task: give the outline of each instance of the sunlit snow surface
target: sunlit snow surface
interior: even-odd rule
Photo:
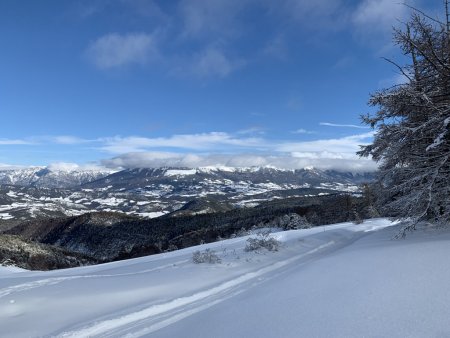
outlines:
[[[398,231],[398,227],[386,220],[376,219],[357,225],[346,223],[304,230],[282,232],[271,234],[283,243],[278,252],[244,252],[247,236],[169,253],[95,266],[47,272],[30,272],[0,267],[0,337],[16,337],[60,336],[65,337],[136,337],[140,336],[167,337],[442,337],[450,336],[450,289],[447,284],[450,279],[450,232],[437,229],[423,229],[404,240],[391,240],[392,236]],[[213,248],[223,261],[219,264],[192,264],[192,251]]]

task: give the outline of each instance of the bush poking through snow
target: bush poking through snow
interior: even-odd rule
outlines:
[[[362,224],[364,221],[361,217],[359,213],[355,210],[353,210],[352,213],[352,217],[353,221],[351,221],[355,224]]]
[[[260,222],[258,225],[259,228],[268,227],[282,228],[284,230],[289,230],[302,229],[311,228],[311,225],[306,218],[295,213],[291,213],[280,216],[278,216],[271,220],[267,222]]]
[[[269,251],[278,251],[279,248],[281,243],[277,240],[274,238],[270,237],[268,233],[257,234],[259,235],[256,237],[251,237],[247,239],[247,244],[244,250],[244,251],[248,252],[253,251],[257,251],[264,248],[268,250]]]
[[[203,263],[207,263],[212,264],[221,263],[221,259],[217,255],[215,251],[210,249],[206,249],[206,250],[202,252],[200,251],[195,251],[193,254],[193,262],[197,264]]]

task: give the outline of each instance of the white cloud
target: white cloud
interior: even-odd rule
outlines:
[[[224,132],[211,132],[209,133],[175,135],[168,137],[151,138],[141,137],[120,137],[106,138],[99,140],[104,143],[101,149],[113,153],[121,153],[141,151],[158,148],[175,148],[196,150],[200,151],[239,148],[255,148],[265,146],[265,141],[259,138],[240,138]]]
[[[400,2],[389,0],[363,0],[352,14],[352,23],[356,26],[358,34],[363,36],[380,34],[384,34],[390,36],[392,31],[392,27],[398,24],[398,20],[402,20],[406,18],[410,9]]]
[[[241,30],[239,26],[239,21],[237,20],[238,14],[245,6],[248,1],[244,0],[239,1],[219,0],[181,0],[178,7],[182,23],[182,36],[186,38],[198,38],[213,37],[214,39],[225,38],[238,34]]]
[[[139,14],[139,15],[149,19],[153,22],[159,22],[166,23],[169,19],[168,15],[165,13],[155,0],[120,0],[121,3],[133,10],[133,12]]]
[[[343,158],[351,156],[352,157],[356,157],[356,152],[360,149],[360,145],[368,144],[370,139],[373,135],[373,132],[369,132],[363,134],[353,135],[335,139],[326,139],[301,142],[286,142],[278,144],[275,150],[279,152],[285,152],[297,154],[316,153],[321,153],[325,152],[328,154],[336,154],[331,157],[341,156]]]
[[[242,135],[256,134],[261,135],[265,134],[265,128],[260,127],[256,126],[252,127],[249,128],[245,129],[244,129],[237,131],[237,134]]]
[[[1,139],[0,137],[0,145],[30,145],[35,143],[27,140],[17,139]]]
[[[276,2],[270,1],[265,2],[270,6],[272,6],[272,10],[279,11],[281,10],[283,18],[289,18],[298,24],[313,30],[317,33],[320,30],[325,31],[341,29],[345,25],[348,15],[348,11],[342,0],[317,0],[313,1],[309,0],[281,0]]]
[[[113,33],[104,36],[91,43],[86,50],[86,54],[90,61],[96,66],[101,69],[106,69],[124,66],[130,64],[144,64],[157,57],[158,53],[155,36],[151,34],[141,33],[134,33],[122,35],[117,33]]]
[[[208,78],[212,77],[225,78],[233,72],[241,67],[246,63],[242,60],[233,58],[227,55],[222,49],[215,46],[209,46],[193,56],[189,62],[180,69],[181,73],[190,73],[195,76],[201,78]]]
[[[408,12],[407,8],[391,0],[364,0],[355,5],[343,0],[281,0],[277,1],[263,0],[243,0],[239,1],[219,0],[179,0],[172,5],[170,16],[154,0],[123,1],[109,2],[108,6],[86,3],[87,13],[114,9],[124,11],[141,17],[147,17],[151,21],[149,25],[154,33],[108,34],[92,42],[88,47],[85,54],[92,63],[101,69],[109,69],[131,64],[144,64],[155,59],[159,60],[158,66],[165,67],[169,74],[181,74],[194,76],[201,79],[210,77],[225,78],[237,70],[253,62],[263,55],[285,60],[288,55],[288,50],[298,36],[297,31],[307,29],[311,39],[334,30],[339,31],[346,29],[353,30],[358,37],[365,37],[388,32],[390,37],[390,27],[395,24],[397,18],[402,19]],[[244,40],[252,37],[256,32],[259,36],[253,51],[241,47]],[[251,12],[258,13],[264,25],[267,21],[267,29],[259,30],[259,23],[253,24],[247,15]],[[336,67],[343,67],[352,61],[344,58],[337,62]],[[363,39],[364,43],[372,39]]]
[[[299,129],[298,129],[294,131],[291,132],[294,134],[314,134],[317,132],[307,130],[302,128],[301,128]]]
[[[395,74],[395,75],[388,78],[382,79],[378,82],[378,86],[381,88],[391,87],[393,86],[405,84],[409,82],[409,79],[404,75],[400,73]]]
[[[143,138],[133,138],[117,139],[118,144],[110,144],[106,150],[119,153],[116,157],[102,161],[102,165],[113,168],[123,168],[177,166],[186,167],[215,166],[247,167],[252,166],[272,166],[289,169],[302,168],[308,166],[312,166],[322,169],[330,169],[360,171],[374,171],[377,165],[370,159],[360,159],[356,154],[361,145],[368,144],[374,132],[361,134],[341,138],[316,140],[304,142],[274,141],[257,138],[240,138],[224,133],[212,133],[192,135],[178,135],[168,138],[147,139]],[[158,147],[170,147],[191,150],[203,151],[203,153],[165,152],[153,151],[149,149]],[[119,154],[128,149],[133,151]],[[224,154],[218,153],[222,150],[228,152]],[[205,151],[214,151],[215,153],[205,153]]]
[[[356,172],[371,171],[376,170],[376,163],[369,159],[349,158],[348,159],[323,157],[318,156],[312,157],[307,155],[306,157],[286,155],[269,155],[247,154],[186,154],[172,153],[150,152],[141,152],[139,153],[129,153],[120,155],[111,159],[102,160],[101,162],[104,166],[116,169],[150,167],[192,167],[190,168],[209,166],[246,167],[259,166],[270,166],[285,169],[298,169],[312,166],[317,168],[326,170],[331,169]]]
[[[367,144],[373,135],[372,130],[371,132],[332,139],[322,139],[310,141],[299,142],[295,142],[283,140],[269,140],[259,137],[245,137],[239,136],[239,132],[235,135],[223,132],[213,132],[207,133],[175,135],[168,137],[149,138],[143,137],[117,137],[98,139],[101,144],[101,149],[111,153],[117,153],[144,152],[164,148],[183,149],[193,151],[235,152],[247,149],[254,151],[259,151],[285,153],[317,153],[324,152],[340,154],[355,154],[361,144]]]
[[[51,137],[51,140],[56,143],[58,144],[69,145],[73,145],[91,142],[93,141],[81,138],[74,136],[66,135],[62,135],[60,136]]]
[[[26,168],[26,166],[20,165],[14,165],[2,163],[0,163],[0,170],[10,170],[21,169]]]
[[[107,1],[77,1],[79,2],[74,2],[72,3],[73,7],[73,9],[77,15],[79,15],[81,18],[86,19],[96,15],[97,14],[103,11],[107,8]]]
[[[109,169],[94,163],[83,164],[79,164],[67,162],[55,162],[53,163],[52,163],[47,166],[50,170],[59,171],[69,171],[67,172],[74,171],[111,171],[111,169]]]
[[[353,14],[353,20],[356,24],[372,29],[391,29],[391,26],[399,19],[405,16],[408,10],[402,3],[390,0],[364,0],[359,5]]]
[[[349,128],[366,129],[370,129],[370,127],[366,126],[350,124],[340,124],[324,122],[322,122],[318,125],[333,127],[340,127]]]
[[[289,169],[301,168],[309,166],[325,169],[356,170],[373,170],[377,166],[369,159],[360,159],[356,154],[360,146],[370,143],[373,131],[366,133],[331,139],[319,139],[310,141],[296,142],[284,139],[279,140],[266,138],[260,135],[256,137],[252,136],[261,132],[261,128],[255,127],[233,133],[220,132],[174,135],[167,137],[157,137],[153,138],[132,136],[126,137],[120,136],[88,140],[72,136],[42,137],[38,138],[41,144],[57,142],[63,146],[81,144],[85,142],[90,142],[92,146],[105,152],[117,155],[113,158],[101,161],[101,166],[115,168],[177,166],[190,167],[222,165],[236,167],[261,166],[272,166]],[[79,165],[74,163],[58,162],[50,164],[49,168],[61,170],[100,169],[96,164]],[[299,129],[296,133],[311,133],[304,129]]]

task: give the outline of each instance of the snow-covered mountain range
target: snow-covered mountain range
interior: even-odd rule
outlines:
[[[50,168],[34,167],[35,168],[0,170],[0,220],[24,220],[36,217],[78,215],[92,211],[117,211],[144,217],[156,217],[180,209],[187,203],[197,199],[212,199],[219,204],[223,202],[235,207],[253,207],[264,201],[280,198],[325,194],[340,192],[356,192],[360,183],[370,181],[373,177],[373,173],[355,173],[332,171],[324,171],[312,168],[293,170],[287,170],[265,167],[237,168],[223,167],[183,168],[148,168],[128,169],[116,172],[88,170],[55,170]]]
[[[112,171],[102,170],[57,170],[46,167],[31,167],[29,168],[0,170],[0,185],[14,185],[28,187],[53,188],[69,188],[78,186],[104,177],[112,173]]]

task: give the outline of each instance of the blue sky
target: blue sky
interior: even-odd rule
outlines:
[[[356,170],[374,168],[370,161],[358,159],[354,153],[360,144],[370,142],[372,131],[361,126],[359,116],[372,110],[366,105],[370,92],[403,81],[395,69],[380,58],[388,57],[402,62],[402,57],[391,43],[392,27],[408,17],[408,9],[394,0],[276,0],[184,0],[162,1],[150,0],[22,1],[6,0],[0,2],[0,115],[0,164],[5,165],[52,165],[56,167],[103,166],[114,168],[169,165],[193,166],[206,165],[227,165],[234,166],[267,165],[292,168],[308,166]],[[424,10],[431,10],[426,1],[414,3]],[[432,5],[440,6],[442,2],[435,0]]]

